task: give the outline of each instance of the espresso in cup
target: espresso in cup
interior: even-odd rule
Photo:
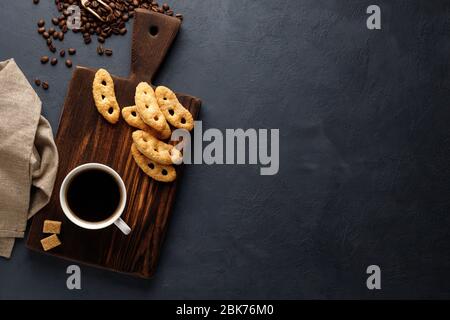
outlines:
[[[119,205],[121,196],[119,186],[115,178],[110,174],[105,171],[97,169],[91,169],[81,172],[72,178],[67,188],[66,194],[68,206],[75,215],[81,219],[90,222],[97,222],[106,220],[115,213]]]
[[[111,168],[103,164],[97,163],[88,163],[79,166],[72,170],[65,178],[62,183],[59,195],[61,208],[68,219],[75,224],[85,229],[96,230],[102,229],[114,224],[127,236],[131,231],[131,228],[120,218],[125,208],[127,196],[125,184],[119,174]]]

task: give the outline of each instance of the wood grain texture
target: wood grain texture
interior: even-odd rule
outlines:
[[[95,107],[91,92],[92,84],[96,70],[81,67],[77,67],[73,74],[66,98],[56,139],[60,160],[54,191],[50,202],[33,220],[26,245],[33,250],[44,253],[39,241],[43,238],[42,229],[44,220],[49,219],[63,221],[60,238],[63,244],[46,254],[102,268],[147,278],[154,274],[163,239],[166,231],[181,174],[181,167],[177,167],[177,179],[172,183],[159,183],[144,174],[133,160],[130,151],[132,140],[131,135],[134,130],[121,118],[118,124],[112,125],[100,116]],[[59,190],[64,177],[76,166],[91,162],[107,164],[120,174],[126,184],[128,201],[122,218],[132,229],[131,235],[125,236],[114,226],[98,231],[85,230],[76,226],[65,217],[59,203]],[[117,100],[122,107],[134,104],[135,88],[140,81],[150,82],[153,78],[177,34],[180,24],[178,19],[143,10],[138,10],[134,22],[131,74],[128,79],[113,76]],[[200,99],[182,94],[177,94],[180,101],[193,115],[197,119],[201,104]],[[159,30],[156,36],[150,35],[149,30],[154,25]]]

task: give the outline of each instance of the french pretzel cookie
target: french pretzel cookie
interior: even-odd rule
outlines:
[[[142,130],[138,130],[132,133],[133,142],[136,144],[137,149],[148,158],[156,162],[164,165],[179,164],[182,162],[182,156],[181,152],[172,145],[164,143],[153,136],[149,133]]]
[[[121,112],[124,119],[129,125],[138,129],[148,132],[159,139],[164,140],[170,138],[171,134],[171,130],[167,122],[163,131],[157,131],[146,124],[141,118],[137,110],[136,106],[130,106],[128,107],[122,108]]]
[[[194,121],[192,115],[178,100],[174,92],[168,88],[163,86],[158,86],[155,91],[156,98],[159,106],[167,121],[173,126],[177,128],[181,128],[190,131],[194,128]]]
[[[118,104],[116,98],[114,90],[114,83],[112,78],[108,72],[104,69],[99,69],[96,73],[94,78],[92,90],[94,101],[97,109],[100,114],[109,122],[113,124],[117,123],[119,119],[120,113],[120,109]]]
[[[162,182],[173,182],[176,178],[176,171],[173,166],[168,166],[162,165],[144,156],[138,149],[134,142],[131,147],[131,153],[134,159],[137,164],[144,172],[146,174],[155,180]]]
[[[149,126],[158,131],[162,131],[166,128],[167,122],[165,118],[158,105],[156,98],[155,93],[153,89],[149,84],[145,82],[140,82],[136,88],[135,97],[135,103],[139,114],[142,120]]]

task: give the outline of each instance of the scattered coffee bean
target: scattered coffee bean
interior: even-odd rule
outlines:
[[[64,49],[62,49],[61,51],[60,49],[59,55],[62,57],[66,56],[64,55],[66,54]]]
[[[135,17],[135,10],[141,8],[155,12],[171,16],[175,15],[176,18],[183,20],[183,16],[174,12],[166,2],[160,6],[157,1],[151,0],[106,0],[112,11],[109,11],[99,4],[99,0],[88,0],[86,6],[92,9],[102,17],[104,21],[101,21],[85,8],[81,8],[80,27],[76,29],[71,29],[75,33],[82,33],[85,45],[92,43],[92,37],[96,36],[99,43],[103,44],[107,39],[113,35],[125,35],[127,32],[126,22]],[[41,18],[38,22],[38,32],[47,40],[47,44],[51,52],[55,53],[56,49],[51,39],[63,41],[68,30],[69,19],[72,19],[71,13],[68,9],[70,5],[78,4],[78,0],[55,0],[55,4],[61,15],[51,18],[52,25],[60,27],[58,32],[53,26],[46,30],[45,27],[45,20]],[[101,55],[113,56],[113,49],[106,49],[100,45],[97,49],[97,53]],[[42,63],[46,63],[50,61],[52,65],[56,65],[55,58],[50,59],[48,56]],[[69,48],[67,51],[69,55],[74,55],[77,51],[73,48]],[[61,50],[59,53],[61,57],[65,57],[65,50]],[[34,3],[39,2],[39,0],[33,0]],[[70,61],[70,66],[73,62],[68,60],[66,64]]]
[[[51,65],[55,66],[58,62],[59,61],[55,58],[52,58],[50,61]]]
[[[97,54],[101,56],[104,54],[104,50],[103,46],[99,45],[97,48]]]
[[[41,80],[37,79],[35,79],[35,82],[36,86],[40,86],[41,84]]]
[[[110,0],[106,1],[112,11],[110,11],[100,5],[98,0],[89,0],[84,4],[89,8],[93,10],[103,18],[102,22],[83,6],[80,11],[81,17],[81,24],[79,29],[72,29],[74,33],[82,32],[84,34],[101,36],[105,40],[112,35],[123,35],[127,33],[126,23],[129,19],[134,17],[134,13],[136,9],[141,8],[169,15],[174,15],[173,11],[167,3],[160,6],[157,1],[147,0]],[[55,0],[58,11],[62,13],[58,18],[52,18],[52,24],[58,24],[63,33],[67,32],[67,20],[71,18],[71,14],[68,9],[69,6],[79,2],[75,0]],[[85,45],[91,43],[92,39],[88,37],[84,36]],[[182,15],[177,15],[177,18],[182,19]],[[103,43],[101,37],[99,43]]]
[[[49,57],[47,56],[42,56],[40,60],[42,64],[46,64],[49,60]]]
[[[72,61],[69,59],[67,59],[65,63],[68,68],[71,68],[72,66]]]
[[[33,0],[33,3],[37,5],[38,3],[39,5],[39,0]]]
[[[48,82],[44,82],[46,81],[42,82],[42,87],[44,90],[48,90],[49,89],[49,85]]]

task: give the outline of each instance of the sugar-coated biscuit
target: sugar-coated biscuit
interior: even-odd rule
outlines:
[[[148,158],[156,162],[164,165],[179,164],[182,162],[182,156],[181,152],[172,145],[164,143],[153,136],[149,133],[142,130],[138,130],[132,133],[133,140],[136,145],[137,149]]]
[[[149,84],[145,82],[140,82],[136,88],[135,97],[135,103],[140,116],[143,121],[149,126],[158,131],[162,131],[166,128],[167,122],[165,118],[158,105],[156,98],[155,93],[153,89]]]
[[[52,235],[41,240],[41,244],[43,248],[44,251],[48,251],[62,244],[61,243],[61,242],[56,234],[52,234]]]
[[[114,88],[114,83],[112,78],[108,72],[103,69],[99,69],[96,73],[94,78],[92,90],[93,96],[97,110],[109,123],[115,124],[119,119],[120,113],[120,109],[115,95]]]
[[[148,132],[153,135],[159,139],[164,140],[170,138],[171,134],[171,130],[167,122],[165,127],[163,131],[158,131],[152,128],[145,123],[140,116],[136,106],[130,106],[128,107],[122,108],[122,116],[127,123],[131,126],[144,131]]]
[[[158,86],[155,91],[155,93],[159,107],[161,111],[164,115],[167,121],[173,126],[177,128],[181,128],[190,131],[194,128],[194,120],[192,114],[181,104],[173,91],[166,87],[162,86]]]
[[[43,229],[43,233],[60,234],[61,228],[61,223],[60,221],[46,220],[44,222]]]
[[[167,166],[159,164],[144,156],[138,149],[134,142],[131,147],[131,153],[135,161],[140,168],[149,176],[155,180],[162,182],[173,182],[176,178],[176,172],[173,166]]]

